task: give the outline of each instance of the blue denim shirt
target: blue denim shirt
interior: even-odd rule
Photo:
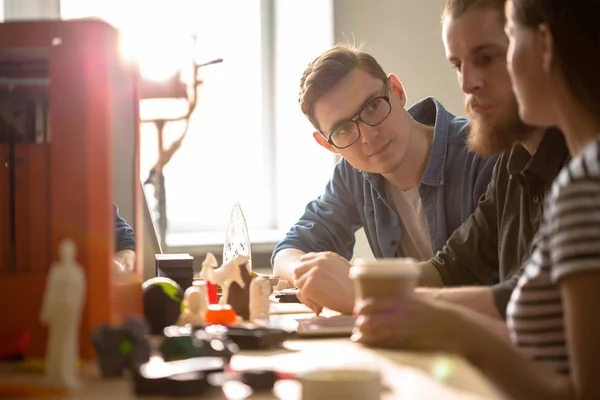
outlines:
[[[382,175],[360,171],[351,166],[345,159],[341,159],[337,164],[323,194],[308,204],[303,215],[274,249],[271,264],[278,251],[287,248],[295,248],[305,252],[333,251],[348,259],[352,258],[355,241],[354,232],[363,227],[373,255],[378,258],[395,257],[402,235],[399,217],[392,207],[392,200],[386,197],[385,179]],[[416,121],[430,125],[435,123],[434,135],[427,166],[419,188],[430,231],[433,255],[442,248],[448,237],[475,211],[479,199],[485,192],[490,179],[496,158],[476,156],[467,149],[468,122],[465,118],[453,116],[435,99],[430,97],[422,100],[411,107],[408,112]]]
[[[130,225],[120,216],[118,207],[113,202],[113,212],[115,220],[115,251],[128,250],[135,250],[135,236],[134,231]]]

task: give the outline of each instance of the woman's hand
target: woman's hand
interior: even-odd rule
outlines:
[[[460,333],[462,320],[459,313],[444,304],[422,299],[414,296],[410,299],[395,298],[371,299],[357,302],[354,312],[357,316],[355,330],[351,340],[370,346],[388,348],[398,348],[433,351],[461,352],[461,337]]]

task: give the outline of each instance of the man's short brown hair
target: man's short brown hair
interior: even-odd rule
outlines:
[[[374,57],[362,51],[358,48],[344,43],[340,43],[320,55],[309,64],[302,77],[300,82],[299,103],[302,111],[317,130],[321,130],[314,114],[314,106],[318,99],[328,92],[354,70],[358,68],[368,73],[375,78],[385,81],[387,77],[386,74]]]
[[[482,7],[488,7],[496,9],[500,11],[502,15],[502,18],[504,18],[504,8],[506,0],[447,0],[442,16],[442,20],[449,16],[453,18],[457,18],[461,17],[464,13],[471,9]]]

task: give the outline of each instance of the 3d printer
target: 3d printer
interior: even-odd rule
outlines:
[[[132,224],[137,232],[142,232],[141,189],[139,178],[137,68],[119,57],[119,33],[106,23],[96,20],[9,22],[0,25],[0,165],[0,335],[16,330],[27,330],[32,337],[27,356],[40,357],[44,355],[46,332],[38,320],[49,265],[57,258],[57,245],[65,237],[75,240],[78,250],[77,260],[85,268],[88,282],[87,299],[80,332],[81,356],[85,359],[92,357],[93,352],[89,338],[93,330],[103,322],[120,323],[127,315],[140,314],[142,269],[139,256],[135,273],[116,274],[111,266],[114,252],[113,183],[113,140],[121,135],[130,135],[137,147],[131,154],[131,171],[117,171],[130,174],[136,214]],[[142,235],[138,235],[136,246],[141,248]]]

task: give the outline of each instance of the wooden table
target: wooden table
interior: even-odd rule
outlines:
[[[296,339],[286,341],[281,349],[265,351],[243,351],[231,358],[231,366],[235,369],[265,368],[294,373],[300,373],[317,368],[373,368],[380,371],[387,389],[382,395],[382,399],[502,399],[501,394],[476,370],[461,358],[440,354],[433,354],[398,351],[389,351],[369,349],[356,344],[345,338],[333,338],[331,339]],[[125,378],[106,380],[101,379],[95,371],[85,376],[85,387],[80,391],[71,393],[66,399],[81,400],[96,399],[127,400],[136,398],[129,380]],[[235,382],[229,382],[222,389],[215,389],[201,397],[205,399],[241,399],[245,398],[256,399],[300,399],[300,385],[295,380],[279,381],[272,393],[251,395],[250,388]],[[0,382],[30,382],[34,379],[40,380],[39,376],[13,374],[9,375],[0,376]],[[285,315],[285,306],[278,305],[279,315],[275,315],[271,318],[301,318],[312,317],[310,313],[291,314]],[[295,313],[303,309],[297,305],[289,305],[289,311]],[[152,399],[166,399],[163,397],[148,397]]]

